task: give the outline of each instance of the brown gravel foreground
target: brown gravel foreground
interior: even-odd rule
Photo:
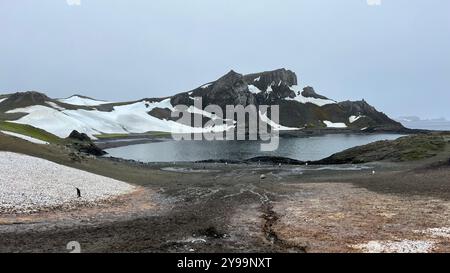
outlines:
[[[79,241],[84,252],[372,252],[450,252],[450,202],[449,185],[450,169],[446,167],[422,171],[400,170],[385,170],[376,164],[377,174],[372,176],[371,170],[343,171],[303,171],[301,175],[295,167],[250,166],[210,164],[204,166],[192,165],[178,166],[185,173],[178,173],[179,181],[165,185],[150,183],[137,192],[123,197],[110,204],[67,212],[50,212],[29,216],[14,216],[2,217],[0,228],[0,252],[67,252],[66,246],[69,241]],[[391,184],[394,192],[404,184],[404,193],[388,193]],[[162,166],[153,166],[148,172],[161,172]],[[205,172],[192,172],[188,170],[189,166]],[[266,179],[259,181],[260,174],[266,174]],[[417,187],[408,187],[413,182]]]
[[[335,170],[333,165],[321,170],[321,166],[285,166],[234,164],[203,164],[187,163],[146,165],[91,158],[87,158],[81,162],[71,162],[66,155],[53,146],[38,147],[20,143],[18,147],[6,144],[3,149],[19,152],[23,148],[28,154],[39,155],[49,160],[139,185],[138,191],[95,206],[62,211],[51,211],[28,215],[0,215],[0,252],[69,252],[66,245],[72,241],[80,242],[81,252],[450,252],[450,165],[448,161],[448,154],[421,162],[407,163],[373,163],[362,165],[341,165]],[[267,178],[260,180],[262,173]]]

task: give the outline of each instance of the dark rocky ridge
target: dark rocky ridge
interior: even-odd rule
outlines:
[[[32,105],[45,105],[46,100],[47,101],[52,101],[52,99],[51,99],[44,94],[39,92],[33,91],[28,91],[24,92],[20,92],[14,93],[8,96],[6,100],[2,101],[0,105],[0,110],[9,110],[17,108],[21,108],[26,107]]]
[[[262,105],[279,105],[280,113],[279,124],[289,127],[302,128],[310,130],[337,130],[335,129],[327,128],[323,121],[329,121],[335,123],[345,123],[348,130],[370,132],[388,131],[395,132],[406,130],[399,122],[393,120],[383,113],[378,111],[364,100],[358,101],[347,101],[320,106],[313,103],[302,103],[295,100],[296,96],[318,99],[326,99],[328,98],[315,92],[314,88],[308,86],[302,89],[298,89],[298,79],[295,73],[285,68],[246,75],[231,71],[218,79],[188,92],[183,92],[169,97],[173,106],[181,104],[189,106],[194,105],[194,97],[202,97],[203,108],[211,104],[219,105],[225,114],[225,105],[254,105],[258,108]],[[66,109],[78,109],[106,111],[112,111],[114,106],[132,103],[137,101],[114,103],[96,106],[77,106],[63,103],[57,100],[52,99],[41,93],[32,91],[12,94],[0,104],[0,119],[13,120],[24,114],[19,113],[13,114],[5,114],[8,110],[35,105],[42,105],[49,106],[47,102],[52,102]],[[148,114],[160,119],[173,120],[170,109],[153,108],[149,110]],[[160,101],[166,98],[147,98],[140,101]],[[252,93],[249,88],[250,84],[256,87],[261,91]],[[348,121],[350,116],[362,116],[357,120],[353,122]],[[203,117],[203,123],[208,122],[208,118]]]
[[[311,103],[301,103],[292,99],[300,95],[307,98],[324,99],[328,98],[315,92],[313,87],[308,86],[297,92],[292,91],[292,87],[298,85],[298,80],[295,72],[284,69],[244,75],[231,71],[217,80],[188,92],[179,93],[171,98],[172,105],[182,104],[190,106],[194,104],[193,97],[202,97],[203,108],[210,104],[220,105],[225,114],[225,105],[236,105],[240,104],[245,106],[252,104],[256,106],[263,105],[280,105],[280,124],[289,127],[315,129],[326,129],[324,120],[330,121],[334,123],[345,123],[349,130],[388,131],[396,131],[405,129],[400,123],[393,120],[364,101],[348,101],[321,106]],[[255,85],[261,92],[255,94],[249,91],[249,85]],[[352,123],[348,120],[350,116],[361,116],[358,120]]]
[[[257,73],[245,75],[244,78],[246,82],[255,85],[259,89],[265,92],[270,85],[278,85],[280,82],[286,85],[290,86],[297,85],[297,77],[295,73],[289,70],[283,69],[279,69],[272,71],[268,71]]]
[[[311,162],[313,164],[356,164],[379,161],[402,162],[420,160],[433,157],[441,153],[445,153],[450,142],[450,133],[446,132],[442,132],[438,133],[430,133],[407,136],[392,140],[379,141],[364,145],[351,148],[317,161]]]
[[[309,97],[321,99],[328,99],[327,97],[320,95],[316,93],[313,87],[307,86],[305,87],[304,87],[302,92],[301,94],[305,97]]]

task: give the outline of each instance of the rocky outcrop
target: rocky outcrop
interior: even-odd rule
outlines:
[[[316,93],[313,87],[307,86],[305,88],[304,86],[302,93],[301,91],[301,95],[305,97],[309,97],[321,99],[328,99],[327,97],[320,95]]]
[[[255,86],[259,89],[266,92],[269,86],[276,86],[285,85],[290,86],[297,85],[297,77],[295,73],[289,70],[283,69],[279,69],[272,71],[268,71],[257,73],[245,75],[244,78],[246,82]]]
[[[216,81],[212,86],[211,90],[204,95],[204,103],[209,104],[214,103],[224,108],[227,105],[244,105],[255,104],[255,99],[252,93],[249,91],[247,82],[245,80],[243,75],[235,72],[231,71]]]
[[[280,105],[280,124],[289,127],[313,129],[326,129],[325,121],[336,123],[344,123],[349,129],[364,129],[368,131],[397,131],[403,128],[401,124],[393,120],[364,101],[347,101],[339,103],[329,103],[325,105],[319,105],[312,102],[303,102],[294,98],[301,97],[308,99],[325,100],[333,101],[315,91],[313,87],[307,86],[302,89],[298,89],[298,80],[296,74],[289,70],[283,68],[276,70],[244,75],[231,71],[217,80],[204,85],[188,92],[179,93],[171,98],[172,105],[182,104],[190,106],[194,104],[193,97],[202,97],[203,107],[211,104],[220,105],[224,111],[226,105],[247,105],[252,104],[256,106],[263,105]],[[163,118],[168,118],[169,114],[166,110],[158,109],[152,111],[152,115]],[[359,117],[355,120],[350,120],[351,116]],[[252,85],[252,93],[248,87]]]
[[[312,164],[356,164],[379,161],[402,162],[420,160],[433,157],[446,151],[446,146],[450,144],[445,139],[449,136],[448,133],[429,133],[427,134],[421,134],[403,137],[393,140],[378,141],[365,145],[354,147],[332,155],[329,157],[313,162],[309,162]]]
[[[81,141],[85,141],[89,142],[92,140],[84,133],[80,133],[76,130],[73,130],[69,136],[68,138],[74,140]]]
[[[33,91],[28,91],[26,92],[20,92],[14,93],[8,96],[8,98],[2,102],[0,110],[5,111],[6,113],[6,111],[18,108],[22,108],[34,105],[44,105],[48,101],[52,101],[52,99],[51,99],[44,94],[39,92]]]
[[[390,130],[400,130],[404,128],[402,124],[390,118],[382,112],[377,111],[374,107],[369,104],[364,100],[359,101],[344,101],[337,104],[345,111],[346,115],[351,116],[360,116],[361,118],[354,122],[352,125],[357,127],[366,128],[372,131],[383,130],[389,131]]]
[[[70,146],[71,146],[76,150],[82,153],[98,156],[101,156],[106,154],[106,152],[101,149],[93,143],[91,139],[86,135],[87,134],[81,133],[77,132],[79,131],[73,130],[67,139],[68,140],[70,141]]]

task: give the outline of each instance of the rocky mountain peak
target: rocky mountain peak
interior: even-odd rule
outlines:
[[[10,95],[8,97],[2,104],[2,108],[7,109],[21,108],[34,105],[44,105],[46,101],[52,101],[52,99],[51,99],[44,94],[36,91],[28,91],[24,92],[17,92]]]
[[[280,68],[282,69],[277,69],[272,71],[268,71],[257,73],[245,75],[244,77],[247,83],[255,86],[259,89],[264,91],[268,89],[269,86],[278,86],[283,85],[290,86],[297,85],[297,77],[295,73],[290,70],[284,68]]]
[[[232,70],[226,74],[213,83],[211,90],[204,93],[204,99],[206,103],[215,102],[220,106],[224,106],[228,104],[233,105],[241,104],[242,105],[254,104],[255,100],[253,94],[249,92],[247,83],[245,80],[243,75]]]
[[[309,97],[321,99],[329,99],[326,97],[316,93],[313,87],[309,86],[305,86],[307,87],[304,87],[302,92],[302,96],[307,97]]]

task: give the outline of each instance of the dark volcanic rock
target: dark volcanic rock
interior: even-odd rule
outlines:
[[[107,153],[91,142],[76,142],[72,144],[73,147],[80,152],[87,154],[98,156],[101,156],[107,154]]]
[[[171,117],[171,113],[172,113],[170,109],[166,108],[153,108],[152,110],[148,112],[148,114],[157,118],[161,119],[172,120],[176,120]]]
[[[248,86],[242,74],[237,73],[233,71],[231,71],[216,81],[213,86],[211,90],[207,92],[203,98],[204,105],[212,104],[216,104],[220,106],[224,109],[226,105],[241,105],[246,106],[250,104],[257,104],[254,95],[248,90]]]
[[[262,105],[279,105],[280,113],[279,123],[283,126],[312,129],[327,129],[323,121],[345,123],[349,129],[357,130],[364,129],[371,132],[388,131],[398,131],[404,129],[402,125],[378,111],[363,100],[354,102],[350,101],[320,106],[313,103],[302,103],[292,99],[299,95],[295,92],[301,92],[302,97],[320,99],[329,99],[324,96],[316,93],[313,87],[308,86],[299,91],[298,87],[292,88],[298,84],[296,73],[283,68],[272,71],[244,75],[231,71],[217,80],[204,85],[189,92],[184,92],[176,95],[171,98],[172,105],[182,104],[189,106],[194,104],[193,97],[202,97],[202,107],[212,104],[219,105],[225,113],[225,105],[241,105],[245,106],[252,104],[258,107]],[[256,94],[250,92],[248,88],[249,84],[255,86],[262,91]],[[361,116],[358,120],[350,123],[349,116]],[[160,117],[169,116],[160,112],[151,114]]]
[[[316,93],[313,87],[307,86],[303,88],[303,90],[301,94],[305,97],[309,97],[323,99],[328,99],[327,97],[320,95]]]
[[[68,137],[70,139],[81,141],[86,141],[90,142],[92,140],[84,133],[80,133],[76,130],[73,130]]]
[[[248,163],[252,162],[256,162],[274,164],[282,164],[295,165],[299,165],[304,164],[304,162],[294,159],[284,157],[270,156],[258,156],[260,157],[255,157],[248,159],[247,159],[243,161]]]
[[[266,91],[269,86],[274,86],[285,85],[290,86],[297,85],[297,77],[295,73],[289,70],[283,69],[279,69],[272,71],[266,71],[264,72],[245,75],[244,77],[247,83],[254,85],[263,91]]]
[[[35,105],[46,105],[47,100],[48,101],[52,101],[52,99],[51,99],[45,95],[45,94],[34,91],[29,91],[25,92],[18,92],[10,95],[6,100],[2,102],[0,110],[5,111],[18,108],[22,108]]]
[[[189,94],[186,92],[178,94],[172,96],[171,100],[171,104],[174,106],[179,105],[185,105],[189,106],[193,104],[193,99],[192,101],[189,97]]]
[[[345,101],[338,104],[345,112],[349,116],[353,115],[358,116],[362,116],[364,117],[356,121],[353,125],[358,127],[367,128],[373,132],[381,130],[392,131],[398,131],[404,129],[403,125],[400,123],[391,119],[387,115],[382,112],[377,111],[374,107],[369,104],[364,100],[359,101]]]
[[[73,130],[67,139],[72,141],[71,146],[77,150],[77,151],[88,154],[97,156],[101,156],[107,154],[107,153],[94,144],[90,138],[86,135],[87,134],[81,133],[77,132],[79,131]]]

